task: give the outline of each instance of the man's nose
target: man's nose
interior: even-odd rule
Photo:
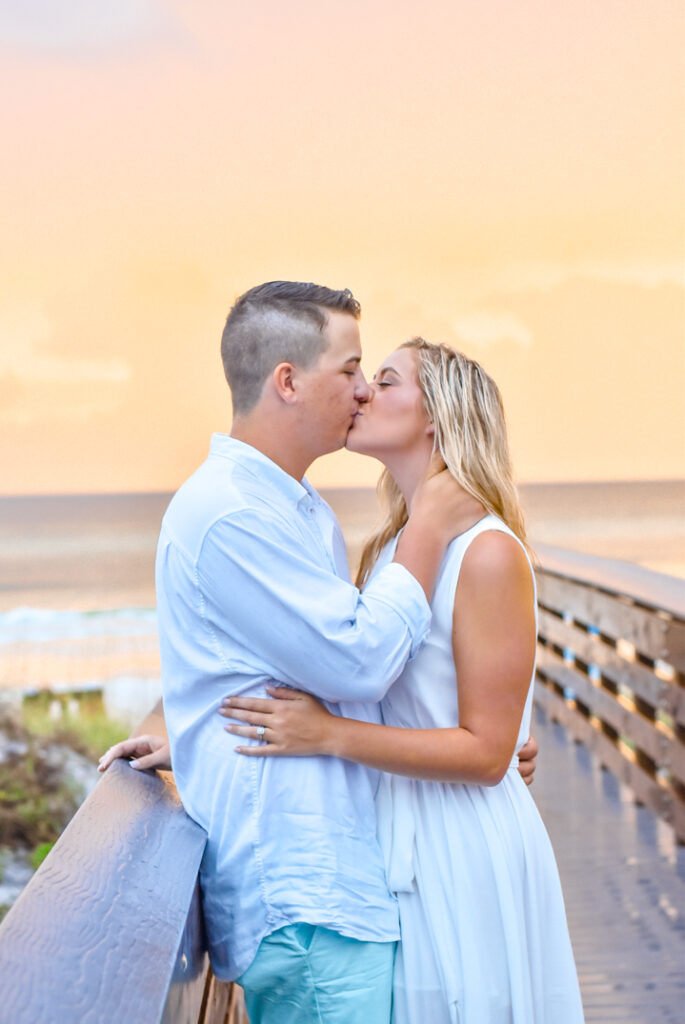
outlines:
[[[361,369],[359,370],[355,389],[355,398],[358,402],[363,403],[368,402],[371,396],[372,390],[366,380]]]

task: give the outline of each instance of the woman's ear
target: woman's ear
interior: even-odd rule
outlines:
[[[434,436],[435,432],[434,424],[430,421],[426,428],[426,432],[428,436]]]

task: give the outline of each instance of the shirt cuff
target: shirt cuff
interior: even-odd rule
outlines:
[[[391,607],[403,620],[406,624],[411,636],[411,644],[409,660],[413,659],[429,634],[432,612],[422,587],[408,569],[399,562],[391,562],[376,572],[364,589],[364,596],[371,596]]]

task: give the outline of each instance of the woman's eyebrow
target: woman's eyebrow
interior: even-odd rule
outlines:
[[[379,377],[389,372],[394,374],[399,377],[400,375],[396,369],[391,366],[385,366],[380,369],[377,372],[374,376],[373,380],[375,380]]]

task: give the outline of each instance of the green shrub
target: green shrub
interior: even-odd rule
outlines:
[[[33,851],[30,860],[31,865],[34,870],[38,868],[55,844],[53,841],[38,844]]]
[[[57,697],[49,692],[43,692],[22,701],[22,718],[25,726],[33,735],[49,737],[56,742],[65,744],[88,758],[96,764],[104,751],[129,735],[130,730],[125,724],[107,717],[103,708],[101,695],[97,693],[86,693],[78,697],[78,714],[71,714],[68,709],[68,695]],[[62,705],[63,714],[56,720],[51,716],[50,707],[54,700],[59,700]]]

